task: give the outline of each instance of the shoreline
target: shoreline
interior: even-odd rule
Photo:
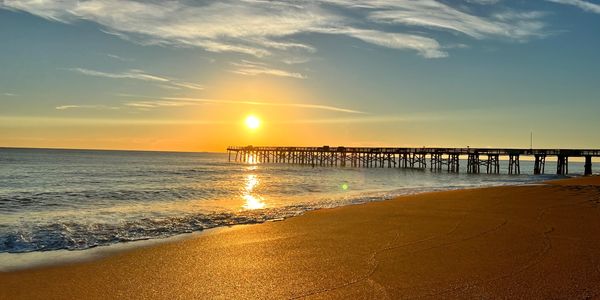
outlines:
[[[50,267],[60,267],[64,265],[68,265],[80,263],[90,262],[140,248],[150,247],[168,243],[175,243],[183,240],[196,238],[201,235],[210,234],[216,234],[219,230],[223,230],[230,227],[216,227],[188,233],[183,233],[164,238],[144,239],[133,241],[93,247],[81,250],[71,250],[65,249],[46,251],[38,251],[15,253],[0,253],[0,274]],[[237,226],[249,226],[246,224],[234,225]]]
[[[106,296],[129,295],[137,297],[171,297],[176,295],[225,297],[230,296],[280,298],[314,295],[339,298],[351,295],[362,297],[434,297],[443,295],[451,297],[473,296],[486,297],[576,297],[600,295],[600,259],[594,255],[600,248],[600,176],[552,180],[534,185],[519,185],[432,192],[403,196],[390,200],[311,211],[282,221],[251,225],[216,228],[215,234],[200,234],[179,240],[134,248],[89,261],[0,273],[0,298],[35,298],[47,295],[54,297],[95,297]],[[104,294],[113,286],[112,294]]]
[[[183,240],[196,238],[200,235],[211,234],[234,227],[242,226],[252,226],[266,223],[283,221],[291,218],[295,218],[314,211],[332,209],[350,206],[363,205],[375,202],[389,201],[405,197],[447,192],[452,191],[463,191],[483,189],[498,187],[524,186],[535,185],[543,185],[555,181],[583,177],[580,175],[568,175],[563,178],[547,180],[536,182],[514,183],[509,183],[500,185],[480,186],[469,186],[457,188],[436,188],[432,190],[422,191],[418,188],[411,188],[409,193],[391,196],[382,195],[376,200],[370,200],[355,202],[349,202],[338,206],[313,208],[305,211],[297,215],[279,219],[271,219],[263,222],[251,223],[245,223],[212,227],[198,231],[184,233],[180,233],[164,238],[151,238],[105,245],[96,246],[85,249],[77,250],[62,249],[46,251],[18,252],[14,253],[8,252],[4,253],[0,253],[0,274],[4,273],[49,267],[58,267],[71,264],[88,262],[109,257],[113,255],[141,248],[149,247],[166,243],[171,243]],[[383,193],[390,193],[395,190],[381,191]]]

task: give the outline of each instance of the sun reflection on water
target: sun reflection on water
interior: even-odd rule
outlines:
[[[250,164],[256,164],[260,163],[259,157],[257,155],[253,154],[249,154],[247,158],[247,163]]]
[[[253,174],[246,175],[246,181],[245,186],[242,192],[242,198],[246,201],[242,207],[249,210],[262,209],[267,205],[263,201],[262,197],[258,195],[255,195],[254,191],[255,187],[259,185],[260,182],[257,176]]]

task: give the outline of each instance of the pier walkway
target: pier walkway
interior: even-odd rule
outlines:
[[[467,173],[478,173],[485,172],[491,174],[500,173],[500,156],[508,157],[508,174],[520,174],[520,157],[529,156],[534,158],[534,174],[545,174],[546,157],[556,157],[556,174],[564,175],[569,173],[568,164],[570,157],[585,157],[584,175],[592,175],[592,157],[600,157],[600,149],[521,149],[483,148],[428,148],[354,147],[332,147],[328,146],[314,147],[275,147],[231,146],[227,148],[229,161],[259,163],[283,163],[316,166],[360,167],[369,168],[402,168],[425,169],[429,166],[430,170],[454,172],[460,172],[460,157],[467,157]]]

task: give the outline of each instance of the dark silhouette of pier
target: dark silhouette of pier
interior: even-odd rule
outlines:
[[[569,173],[569,158],[576,157],[585,157],[584,175],[592,175],[592,157],[600,157],[600,150],[594,149],[511,149],[489,148],[432,148],[426,147],[418,148],[344,147],[331,147],[327,146],[317,147],[265,147],[243,146],[232,146],[227,148],[230,162],[234,155],[233,161],[240,162],[263,163],[281,163],[316,166],[327,166],[377,168],[402,168],[425,169],[429,166],[430,170],[440,171],[444,170],[457,173],[460,171],[460,157],[467,157],[467,173],[481,173],[496,174],[500,173],[500,156],[508,157],[508,174],[521,174],[520,158],[524,156],[534,157],[534,174],[545,174],[546,157],[557,157],[556,174],[564,175]]]

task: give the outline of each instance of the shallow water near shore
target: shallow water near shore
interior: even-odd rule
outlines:
[[[227,154],[119,151],[25,149],[0,149],[0,253],[46,252],[56,250],[81,250],[133,241],[164,238],[221,226],[257,223],[291,217],[310,210],[391,199],[396,196],[435,191],[505,185],[530,184],[559,177],[552,175],[532,176],[532,162],[522,161],[522,175],[506,175],[506,162],[501,162],[503,174],[497,175],[435,172],[426,170],[334,168],[325,167],[317,168],[279,164],[240,164],[227,162]],[[583,173],[582,163],[571,163],[570,170],[572,174]],[[547,171],[552,169],[553,163],[548,162]],[[461,162],[463,169],[467,163]]]

